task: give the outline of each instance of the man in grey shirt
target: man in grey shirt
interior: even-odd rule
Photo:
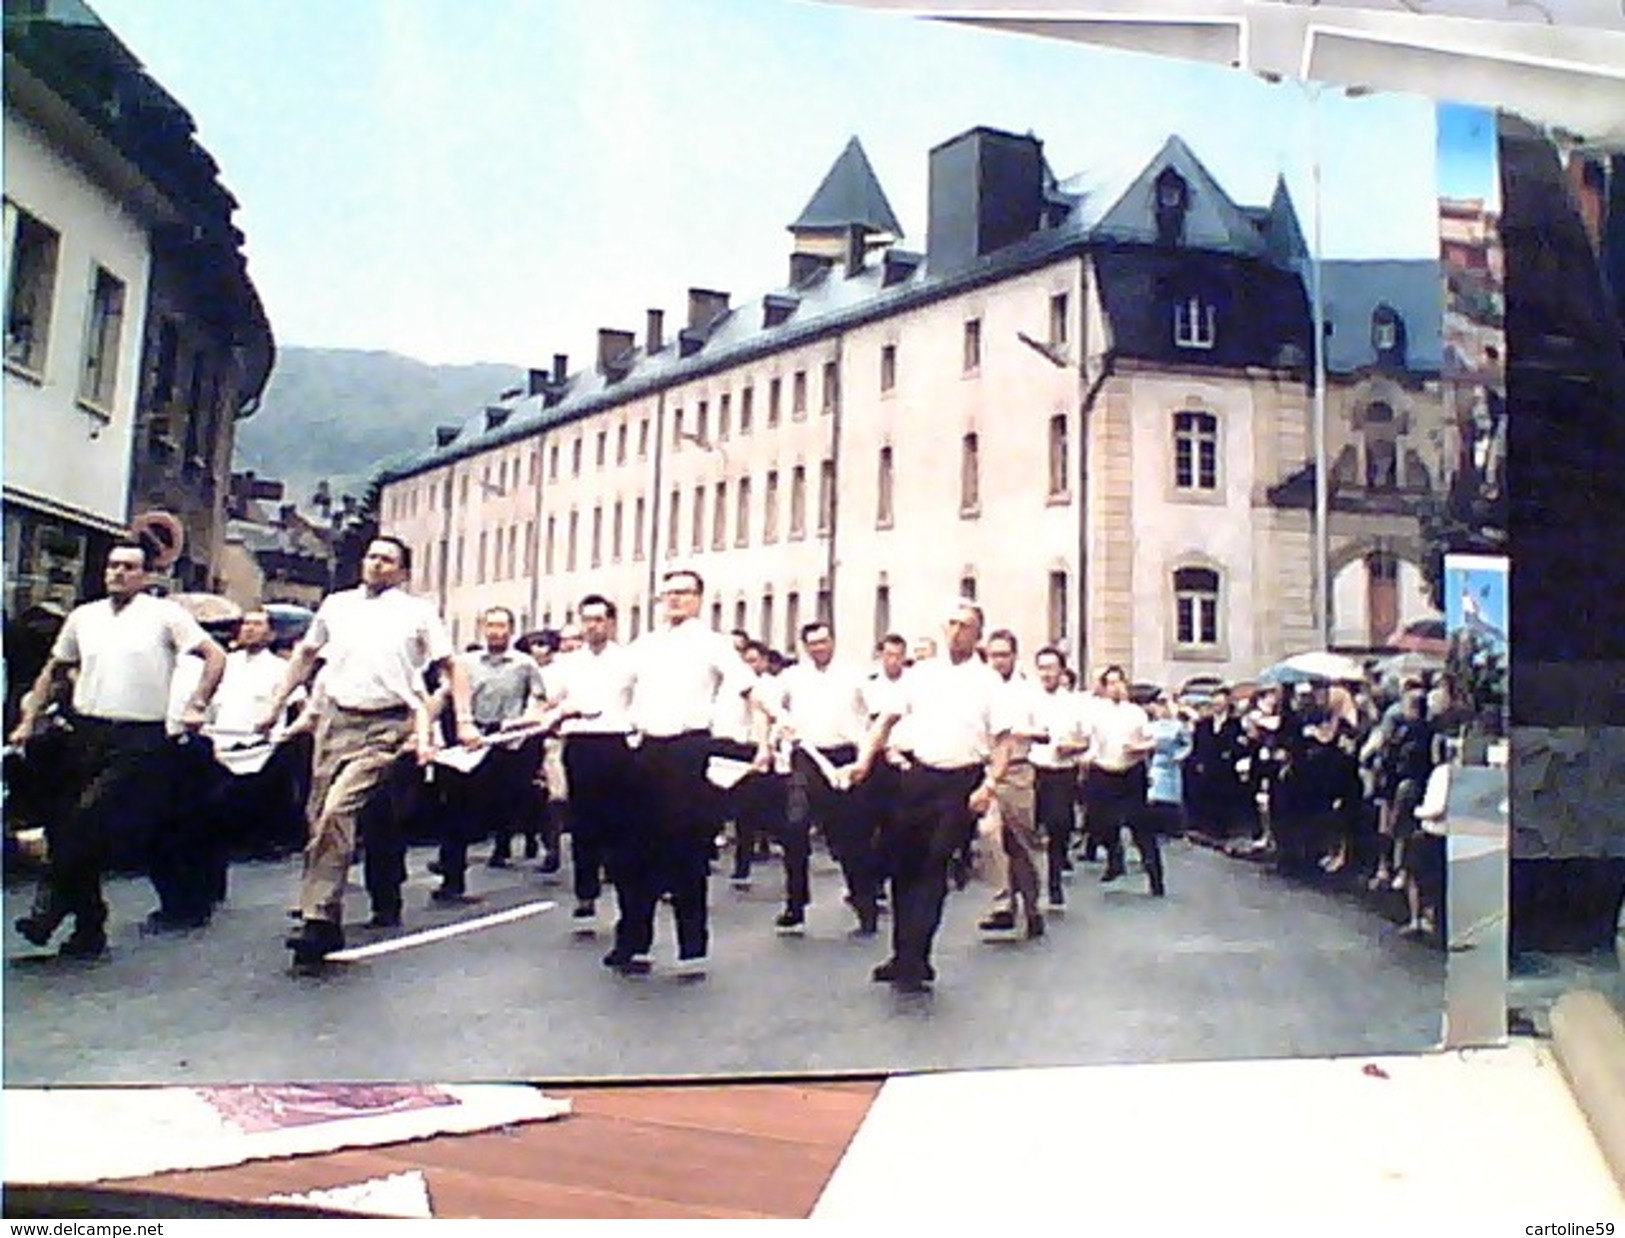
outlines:
[[[466,902],[467,849],[471,843],[489,834],[496,836],[492,860],[507,860],[514,832],[532,833],[536,827],[522,818],[536,807],[528,789],[540,760],[540,739],[531,738],[509,745],[493,744],[481,762],[467,775],[453,775],[448,788],[449,812],[445,821],[440,856],[441,886],[430,895],[438,903]],[[499,606],[485,610],[481,620],[484,648],[457,656],[469,684],[474,726],[487,737],[520,724],[529,709],[545,699],[541,670],[533,658],[512,648],[514,617],[509,609]]]

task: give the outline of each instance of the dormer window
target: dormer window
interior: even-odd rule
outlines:
[[[1404,322],[1399,313],[1386,303],[1381,303],[1374,309],[1371,319],[1371,344],[1379,365],[1403,368],[1406,363],[1406,335]]]
[[[1215,346],[1216,334],[1216,306],[1195,293],[1174,304],[1174,341],[1179,348],[1209,350]]]
[[[1173,168],[1167,168],[1157,178],[1155,184],[1155,207],[1157,231],[1159,243],[1165,245],[1178,245],[1182,239],[1189,202],[1189,188],[1187,182]]]

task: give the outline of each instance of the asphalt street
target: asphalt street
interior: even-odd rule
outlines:
[[[887,952],[888,919],[878,940],[854,940],[837,869],[819,852],[805,937],[779,937],[771,924],[781,905],[782,871],[776,861],[759,867],[752,890],[734,891],[722,871],[712,881],[713,942],[710,973],[699,980],[669,974],[674,950],[669,910],[661,910],[653,975],[628,979],[603,968],[613,898],[604,899],[596,938],[573,933],[569,882],[522,865],[509,870],[471,869],[470,886],[482,903],[446,910],[429,904],[431,848],[413,849],[405,925],[398,930],[349,929],[350,946],[408,938],[417,944],[304,976],[292,974],[283,944],[300,862],[236,864],[228,903],[208,927],[181,935],[143,936],[139,923],[155,900],[142,878],[109,881],[111,954],[100,962],[69,962],[32,948],[8,927],[27,907],[28,889],[15,885],[5,892],[4,1083],[14,1085],[294,1080],[578,1081],[583,1079],[876,1071],[1405,1052],[1439,1043],[1446,967],[1443,953],[1406,938],[1357,900],[1305,887],[1252,864],[1176,841],[1167,851],[1169,898],[1152,899],[1134,862],[1128,878],[1102,886],[1098,866],[1080,864],[1064,912],[1050,915],[1048,935],[1033,942],[983,942],[974,927],[989,901],[984,885],[951,896],[935,954],[939,981],[930,995],[900,995],[868,978]],[[472,931],[418,942],[418,934],[521,908],[515,917]],[[347,914],[357,922],[368,916],[366,895],[352,889]]]

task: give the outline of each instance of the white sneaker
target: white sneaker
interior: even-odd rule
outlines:
[[[705,976],[708,972],[708,957],[704,955],[686,959],[679,958],[674,964],[671,974],[675,976],[692,978]]]

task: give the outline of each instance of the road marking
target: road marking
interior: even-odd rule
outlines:
[[[359,947],[351,948],[329,954],[326,958],[334,962],[356,962],[510,923],[554,909],[558,905],[551,900],[522,905],[508,910]]]

